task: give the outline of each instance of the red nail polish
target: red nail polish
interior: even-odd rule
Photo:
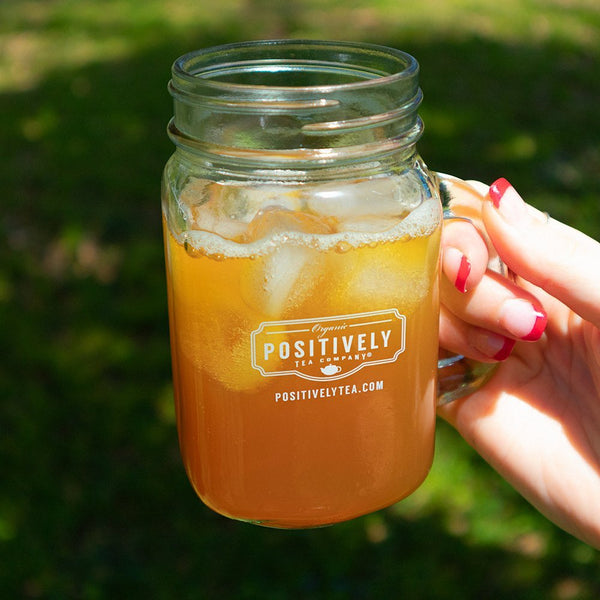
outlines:
[[[544,331],[548,320],[547,315],[544,311],[540,309],[536,309],[536,319],[533,328],[529,334],[521,338],[522,340],[527,341],[536,341],[540,338]]]
[[[458,291],[462,293],[466,293],[466,281],[471,271],[471,264],[469,260],[462,254],[459,268],[454,284]]]
[[[499,361],[503,361],[507,359],[510,355],[515,345],[516,340],[510,338],[506,338],[504,344],[500,350],[492,357]]]
[[[488,194],[495,208],[499,208],[500,201],[508,189],[512,185],[504,178],[500,178],[490,185]]]

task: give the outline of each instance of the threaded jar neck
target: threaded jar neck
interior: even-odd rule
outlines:
[[[412,56],[397,50],[381,46],[344,42],[330,42],[307,40],[275,40],[224,45],[190,53],[175,60],[169,90],[174,99],[174,116],[169,125],[169,135],[176,145],[190,151],[229,160],[287,165],[293,163],[322,165],[337,162],[372,160],[374,156],[413,148],[422,131],[422,123],[417,113],[422,97],[418,82],[419,65]]]

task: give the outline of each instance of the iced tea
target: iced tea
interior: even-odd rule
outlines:
[[[438,335],[438,269],[441,214],[439,199],[428,195],[415,183],[407,192],[407,178],[384,178],[341,185],[283,186],[271,185],[243,186],[191,179],[178,197],[179,221],[170,215],[164,222],[175,395],[180,446],[187,473],[197,493],[207,505],[226,516],[276,527],[310,527],[338,522],[388,506],[412,492],[426,478],[433,456]]]

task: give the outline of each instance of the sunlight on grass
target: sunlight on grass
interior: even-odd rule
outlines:
[[[15,519],[7,514],[1,514],[5,512],[4,510],[0,512],[0,541],[4,542],[13,539],[16,533],[17,529]]]
[[[192,35],[197,26],[216,27],[237,19],[248,24],[247,38],[266,37],[316,37],[356,39],[407,34],[425,39],[443,35],[456,38],[476,37],[502,41],[542,43],[552,39],[568,42],[581,47],[599,48],[597,6],[585,0],[554,0],[544,3],[539,0],[507,0],[503,2],[462,0],[447,2],[432,0],[411,3],[383,0],[376,3],[302,0],[287,8],[287,0],[221,0],[217,11],[208,2],[144,0],[116,0],[108,4],[91,0],[66,0],[51,2],[9,0],[0,5],[0,90],[29,90],[45,76],[55,70],[82,66],[94,62],[122,58],[160,41],[162,36],[176,32],[183,36]],[[581,10],[591,11],[588,19],[581,19]]]
[[[502,142],[492,146],[490,149],[490,158],[497,162],[521,160],[533,158],[538,150],[538,143],[534,137],[526,132],[521,132]]]
[[[73,33],[67,36],[42,30],[38,32],[22,32],[3,36],[2,44],[4,51],[0,59],[0,91],[22,91],[31,89],[54,70],[60,69],[80,67],[95,61],[121,58],[136,50],[136,45],[129,43],[127,39],[119,36],[109,36],[102,40],[94,35],[81,32]]]
[[[228,521],[202,505],[187,480],[178,450],[167,324],[167,304],[160,220],[160,172],[173,148],[164,130],[173,108],[166,87],[171,62],[182,52],[228,41],[281,37],[346,39],[387,44],[412,52],[420,62],[425,131],[418,148],[431,168],[488,181],[506,175],[533,204],[592,235],[600,235],[599,65],[600,53],[600,5],[597,0],[345,0],[0,0],[0,146],[9,149],[2,164],[3,208],[0,219],[0,314],[3,360],[0,364],[2,487],[0,491],[0,558],[5,566],[0,586],[1,598],[151,598],[364,600],[393,598],[561,600],[595,600],[600,597],[599,553],[560,531],[525,502],[445,423],[438,424],[436,457],[429,477],[419,490],[393,507],[334,527],[304,532],[273,531]]]
[[[56,2],[10,1],[0,4],[0,73],[0,90],[29,90],[52,71],[80,67],[95,62],[103,62],[126,57],[138,52],[144,47],[160,41],[163,36],[177,30],[184,34],[199,24],[208,25],[225,20],[239,7],[239,1],[221,0],[218,11],[211,10],[210,4],[203,2],[150,1],[117,0],[107,4],[90,0],[65,0]]]
[[[172,384],[167,384],[161,390],[155,403],[157,415],[162,423],[169,425],[174,425],[176,421],[174,398]]]

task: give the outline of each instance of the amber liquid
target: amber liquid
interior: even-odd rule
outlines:
[[[436,222],[422,235],[401,235],[362,243],[303,244],[301,240],[267,247],[254,254],[232,256],[178,240],[165,228],[171,337],[178,432],[182,456],[190,480],[202,500],[215,511],[230,517],[275,527],[296,528],[318,526],[346,520],[387,506],[410,494],[425,478],[433,459],[438,332],[438,262],[440,222]],[[381,344],[386,338],[363,336],[363,352],[356,353],[358,336],[351,350],[336,341],[334,369],[334,379],[307,380],[296,373],[268,376],[252,365],[252,335],[264,322],[311,319],[392,310],[404,316],[404,348],[395,360],[360,366],[370,351],[364,344]],[[303,369],[310,359],[327,367],[332,358],[332,339],[328,348],[314,347],[314,357],[302,346],[302,359],[287,356],[288,346],[274,345],[268,357],[275,371],[290,365]],[[336,372],[351,365],[359,370],[346,376]],[[262,347],[254,350],[260,359]]]

